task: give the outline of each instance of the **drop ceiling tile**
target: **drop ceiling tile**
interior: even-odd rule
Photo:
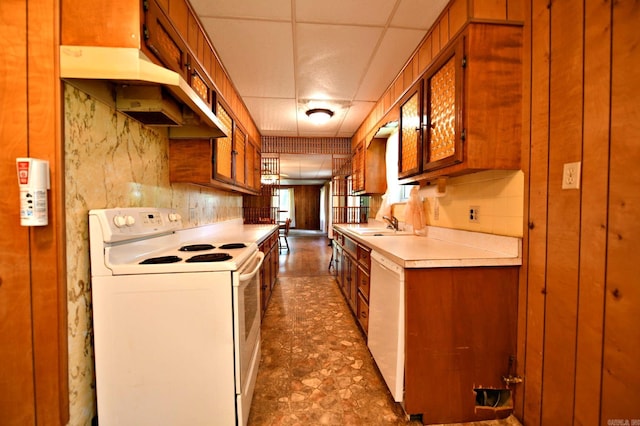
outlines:
[[[322,98],[352,99],[382,32],[381,28],[312,24],[297,24],[296,29],[297,34],[296,71],[298,96],[302,98],[315,99]]]
[[[301,22],[330,23],[383,26],[387,23],[389,15],[392,11],[396,2],[389,0],[325,0],[321,1],[315,0],[296,0],[296,21]]]
[[[357,93],[355,99],[359,100],[376,101],[380,98],[401,70],[424,36],[426,32],[419,30],[401,29],[389,28],[385,33],[383,40],[371,64],[370,70],[366,75]]]
[[[291,20],[291,0],[271,0],[267,1],[259,0],[189,0],[197,14],[201,17],[207,16],[222,17],[257,18],[261,19],[284,20]]]
[[[246,97],[243,100],[256,124],[264,135],[268,133],[278,135],[278,132],[287,132],[297,134],[297,111],[295,99],[285,99],[263,98]]]
[[[371,111],[375,105],[375,102],[353,102],[351,106],[347,112],[339,130],[339,135],[348,135],[350,136],[354,134],[360,126],[366,117]]]
[[[450,0],[402,0],[394,15],[391,22],[391,26],[396,27],[429,30],[448,2]],[[418,13],[415,11],[421,11]]]
[[[293,61],[293,44],[291,27],[289,23],[265,21],[237,20],[210,18],[201,18],[202,23],[233,82],[242,97],[269,97],[290,98],[295,96],[295,87]]]

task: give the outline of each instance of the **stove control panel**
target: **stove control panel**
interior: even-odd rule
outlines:
[[[177,230],[182,229],[182,224],[181,215],[172,209],[154,208],[134,208],[97,209],[89,211],[90,223],[94,226],[99,224],[104,242],[115,242],[150,236],[158,234],[169,233]]]

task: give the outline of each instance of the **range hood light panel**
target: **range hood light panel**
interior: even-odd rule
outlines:
[[[122,112],[136,120],[146,125],[153,126],[179,126],[183,124],[181,107],[170,97],[163,93],[162,87],[151,85],[121,85],[117,87],[116,96],[116,109]]]

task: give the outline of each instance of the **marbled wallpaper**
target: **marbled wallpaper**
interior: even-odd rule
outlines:
[[[187,184],[170,184],[169,179],[168,142],[166,129],[147,127],[114,110],[112,103],[102,101],[69,84],[65,84],[64,91],[65,193],[66,201],[68,332],[70,405],[70,425],[90,425],[95,412],[95,380],[93,368],[92,327],[88,234],[88,213],[89,209],[137,206],[176,208],[181,214],[186,226],[197,226],[242,217],[242,196]]]

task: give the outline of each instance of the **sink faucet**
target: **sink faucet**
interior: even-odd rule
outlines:
[[[398,220],[395,216],[391,216],[391,218],[390,218],[387,216],[383,216],[383,219],[389,224],[387,227],[396,230],[394,231],[398,231],[399,229]]]

